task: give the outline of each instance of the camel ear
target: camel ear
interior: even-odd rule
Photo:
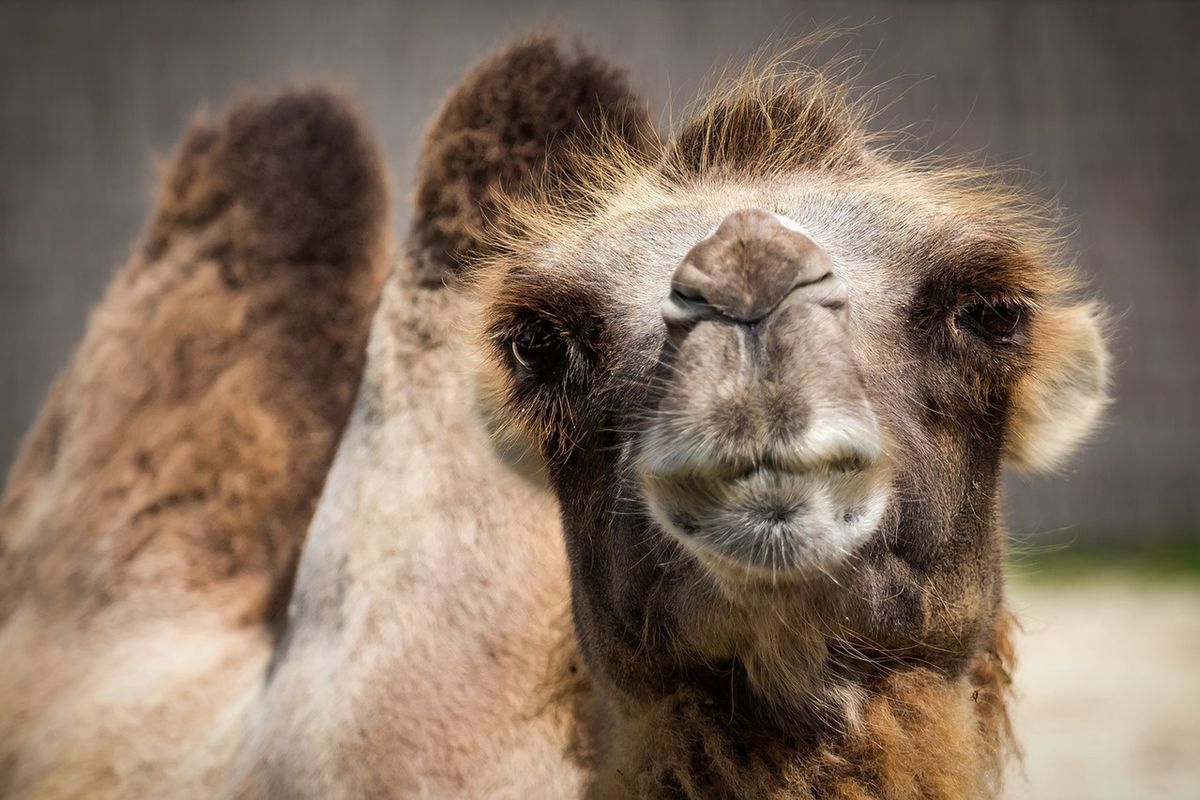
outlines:
[[[1042,337],[1051,345],[1037,357],[1033,369],[1023,377],[1015,392],[1013,424],[1007,455],[1011,464],[1025,471],[1049,471],[1060,467],[1094,429],[1108,404],[1110,355],[1105,341],[1102,311],[1096,304],[1084,304],[1055,310],[1053,314],[1044,315]]]
[[[409,250],[422,281],[434,285],[464,270],[475,258],[488,255],[485,233],[513,230],[513,220],[506,219],[501,195],[518,195],[542,191],[559,192],[573,183],[571,155],[597,145],[588,144],[599,131],[643,152],[655,138],[647,110],[628,85],[623,72],[578,48],[564,48],[549,36],[533,36],[495,54],[470,71],[450,93],[426,135],[418,168]]]

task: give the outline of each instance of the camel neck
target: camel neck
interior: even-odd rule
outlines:
[[[965,672],[956,676],[922,666],[899,667],[870,682],[831,682],[824,699],[790,729],[786,721],[765,725],[751,707],[731,705],[696,683],[686,684],[652,702],[634,702],[609,690],[600,716],[607,721],[595,728],[598,769],[591,791],[593,798],[664,797],[787,798],[791,800],[834,800],[854,798],[922,798],[936,800],[997,797],[1004,764],[1013,747],[1005,703],[1009,690],[1008,617],[1003,618],[989,647],[977,654]]]
[[[276,656],[267,691],[296,718],[325,720],[329,742],[353,735],[358,747],[388,756],[378,770],[399,794],[491,796],[491,787],[546,783],[570,792],[579,779],[564,755],[566,734],[561,719],[545,714],[547,656],[565,628],[568,587],[556,506],[545,490],[506,466],[496,454],[474,408],[460,341],[465,300],[447,289],[419,287],[395,275],[386,288],[371,332],[366,376],[307,539],[296,582],[288,630]],[[304,756],[325,765],[325,775],[365,775],[358,765],[335,764],[337,747]],[[541,764],[537,770],[516,770],[516,764]],[[357,721],[343,732],[340,719]]]

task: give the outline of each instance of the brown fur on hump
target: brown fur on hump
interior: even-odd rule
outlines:
[[[346,102],[324,90],[301,90],[241,103],[218,123],[195,122],[164,176],[149,231],[92,315],[84,339],[55,384],[13,467],[0,509],[0,617],[20,601],[76,616],[135,595],[147,611],[196,591],[239,621],[262,619],[285,602],[299,547],[361,375],[366,334],[386,269],[388,198],[383,171],[372,143]]]
[[[438,284],[473,259],[495,250],[494,236],[511,234],[514,221],[503,198],[535,193],[569,202],[580,176],[549,165],[560,160],[581,141],[601,134],[630,154],[649,151],[656,139],[646,108],[629,88],[623,72],[579,48],[566,49],[549,36],[536,34],[482,61],[449,95],[427,133],[418,168],[409,246],[424,282]]]

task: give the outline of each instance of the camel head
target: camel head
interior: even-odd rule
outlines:
[[[535,121],[507,119],[504,148],[539,154],[536,168],[488,193],[490,218],[462,272],[477,301],[480,405],[499,437],[534,452],[560,503],[571,567],[574,619],[588,668],[630,704],[665,694],[680,684],[706,685],[746,713],[779,717],[850,705],[846,688],[900,663],[919,663],[955,675],[988,648],[1002,607],[1002,467],[1053,468],[1088,433],[1105,403],[1107,359],[1097,307],[1083,301],[1046,208],[984,171],[904,155],[868,134],[859,100],[815,71],[770,69],[749,74],[714,96],[671,135],[655,135],[639,102],[622,84],[611,114],[556,141]],[[480,69],[520,98],[524,75],[501,57]]]

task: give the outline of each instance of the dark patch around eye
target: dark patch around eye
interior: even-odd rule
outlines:
[[[1021,329],[1026,318],[1026,309],[1023,304],[1006,299],[992,298],[981,298],[964,304],[956,314],[956,323],[960,329],[967,329],[989,342],[1003,343],[1011,342]]]
[[[558,276],[517,266],[509,272],[488,315],[493,319],[489,332],[490,337],[502,351],[500,355],[519,373],[549,377],[558,372],[579,375],[595,366],[602,350],[604,337],[603,304],[591,291],[584,287],[561,280]]]
[[[507,340],[510,353],[516,368],[540,379],[547,379],[562,371],[569,355],[567,350],[568,345],[556,330],[543,321],[537,320],[525,325]]]
[[[490,359],[498,371],[503,414],[532,440],[545,458],[556,459],[571,451],[579,439],[579,427],[595,407],[594,396],[611,348],[608,319],[613,314],[612,303],[578,278],[579,269],[564,266],[515,264],[498,276],[485,312],[488,321],[485,330]]]

